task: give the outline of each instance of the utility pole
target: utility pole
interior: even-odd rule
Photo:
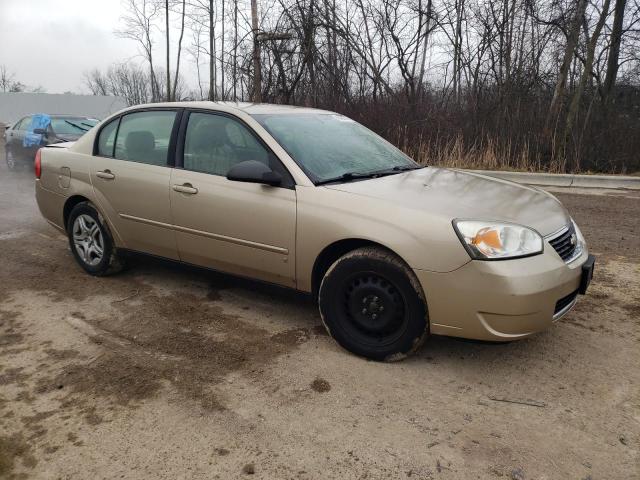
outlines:
[[[259,30],[257,4],[257,0],[251,0],[252,27],[253,33],[253,60],[254,72],[252,102],[259,103],[262,101],[261,88],[261,60],[260,43],[258,37]]]
[[[274,32],[270,33],[266,32],[260,32],[259,27],[257,3],[257,0],[251,0],[251,4],[253,43],[253,65],[254,69],[253,88],[251,96],[251,101],[255,103],[262,103],[261,84],[262,73],[261,70],[261,42],[272,40],[286,40],[291,38],[291,34]]]

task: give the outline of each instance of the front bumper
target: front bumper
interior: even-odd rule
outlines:
[[[540,255],[518,259],[499,261],[472,261],[451,272],[439,273],[414,269],[425,293],[428,307],[431,333],[489,341],[506,341],[527,337],[548,327],[571,309],[575,304],[583,276],[581,267],[590,260],[586,246],[580,256],[567,265],[552,248],[548,248]]]

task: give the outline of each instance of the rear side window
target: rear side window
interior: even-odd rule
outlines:
[[[117,127],[120,120],[119,118],[114,120],[101,129],[99,133],[97,155],[107,157],[112,157],[114,153],[115,139],[116,137]]]
[[[161,166],[166,166],[170,140],[176,113],[175,111],[147,111],[129,114],[122,117],[118,131],[115,147],[115,158],[123,160]]]

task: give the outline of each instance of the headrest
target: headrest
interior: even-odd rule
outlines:
[[[155,139],[153,133],[146,131],[132,131],[127,136],[125,142],[125,148],[128,153],[139,152],[150,152],[155,150]]]
[[[232,145],[226,130],[229,120],[223,117],[218,117],[211,115],[210,118],[205,117],[197,123],[192,133],[189,134],[189,142],[191,147],[196,150],[204,150],[225,145]]]

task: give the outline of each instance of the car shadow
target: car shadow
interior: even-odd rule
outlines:
[[[196,266],[136,253],[128,253],[127,259],[130,266],[123,276],[137,276],[141,275],[152,277],[179,276],[180,280],[208,285],[207,299],[218,301],[225,291],[232,291],[236,302],[245,302],[259,317],[267,311],[264,303],[275,305],[283,314],[281,319],[290,329],[303,328],[314,328],[321,325],[317,304],[311,295],[291,289],[247,278],[240,277]],[[420,363],[445,363],[454,367],[459,366],[467,371],[470,365],[477,364],[477,368],[485,370],[489,364],[497,373],[504,369],[513,370],[513,363],[527,362],[531,357],[539,355],[540,347],[552,334],[542,332],[529,338],[508,342],[493,342],[432,335],[417,353],[403,362]],[[504,365],[505,358],[509,359],[509,365]]]
[[[207,268],[135,252],[126,252],[128,269],[120,275],[126,276],[141,275],[157,276],[168,275],[176,275],[185,280],[201,283],[208,284],[209,288],[207,297],[212,300],[217,300],[220,293],[226,290],[233,290],[248,301],[256,297],[267,298],[277,301],[283,306],[306,306],[310,308],[315,308],[316,304],[311,295],[303,292],[266,282],[234,275]]]

